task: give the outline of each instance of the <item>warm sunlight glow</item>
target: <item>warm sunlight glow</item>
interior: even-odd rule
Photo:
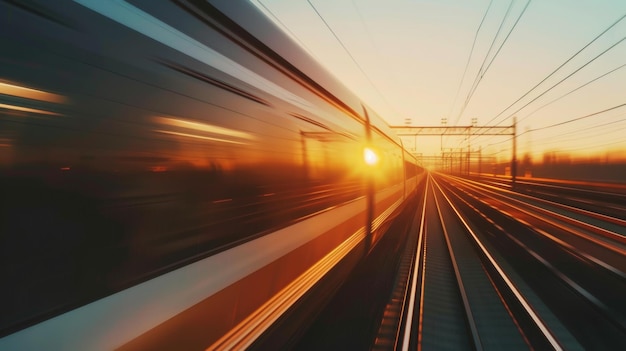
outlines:
[[[184,137],[191,138],[201,139],[206,140],[226,143],[241,144],[247,144],[247,143],[230,140],[211,137],[194,134],[187,133],[183,133],[171,131],[161,130],[156,130],[156,129],[153,131],[160,133],[167,134]]]
[[[9,109],[17,111],[28,112],[40,114],[51,115],[61,115],[59,114],[54,112],[38,109],[24,107],[6,104],[0,104],[0,108]]]
[[[249,133],[244,132],[228,128],[221,127],[204,123],[186,120],[178,118],[162,117],[155,117],[155,121],[160,124],[177,127],[185,129],[190,129],[196,131],[205,132],[231,138],[231,137],[251,140],[255,139],[255,136]],[[210,138],[210,140],[222,140],[220,139]]]
[[[37,100],[50,102],[55,103],[64,103],[66,100],[64,96],[47,92],[40,90],[25,87],[17,85],[10,84],[5,82],[0,82],[0,94],[10,95],[24,98]]]
[[[367,165],[373,166],[377,164],[379,159],[378,156],[375,151],[370,148],[365,147],[364,152],[364,160]]]
[[[517,158],[522,159],[527,154],[534,164],[545,158],[569,158],[573,161],[595,158],[607,163],[617,149],[619,159],[626,157],[626,106],[623,92],[626,79],[626,45],[622,42],[626,31],[626,20],[616,14],[626,14],[626,1],[605,1],[602,6],[589,6],[591,2],[571,1],[567,7],[558,6],[552,1],[464,1],[460,0],[440,1],[271,1],[251,0],[257,7],[305,48],[323,66],[391,126],[410,125],[414,127],[513,125],[513,117],[517,117]],[[445,135],[413,138],[406,136],[406,149],[437,168],[451,168],[442,160],[460,148],[470,148],[475,162],[510,162],[513,147],[509,136],[487,136],[478,131],[469,140]]]

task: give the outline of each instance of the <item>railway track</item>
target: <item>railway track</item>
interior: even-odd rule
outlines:
[[[473,349],[477,350],[554,349],[626,349],[626,306],[623,299],[626,293],[626,249],[620,219],[604,220],[602,215],[573,210],[568,206],[464,179],[435,175],[429,177],[412,230],[415,235],[412,251],[405,250],[395,286],[372,350],[406,350]]]
[[[604,183],[591,183],[579,181],[537,180],[523,179],[516,181],[516,192],[519,194],[526,194],[537,200],[541,199],[550,202],[558,203],[565,206],[578,209],[583,212],[589,212],[616,218],[623,221],[626,220],[626,187],[620,184]],[[482,184],[504,189],[511,189],[511,181],[507,179],[487,177],[473,178],[472,179]]]

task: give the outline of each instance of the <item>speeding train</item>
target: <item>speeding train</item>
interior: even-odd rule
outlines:
[[[324,69],[250,2],[223,0],[116,0],[0,0],[0,334],[0,350],[60,350],[227,349],[248,347],[280,322],[288,326],[289,316],[316,311],[309,303],[336,287],[384,236],[386,229],[412,196],[424,172],[384,121]]]

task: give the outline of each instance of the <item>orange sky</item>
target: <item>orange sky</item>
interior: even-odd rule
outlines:
[[[442,118],[447,118],[447,125],[469,125],[475,117],[480,125],[511,125],[513,115],[518,117],[518,155],[529,152],[537,161],[547,151],[577,155],[606,154],[609,149],[614,157],[621,157],[626,151],[626,105],[626,79],[626,18],[619,22],[535,89],[530,90],[586,45],[626,14],[626,1],[612,0],[593,1],[569,0],[534,1],[525,9],[526,1],[515,1],[510,8],[508,1],[479,1],[443,0],[437,1],[311,0],[312,6],[306,1],[272,0],[253,0],[259,7],[284,28],[317,59],[392,125],[403,125],[408,118],[413,125],[440,125]],[[511,145],[507,137],[482,137],[472,138],[472,148],[481,147],[484,153],[503,158],[510,157]],[[462,138],[449,138],[429,137],[418,139],[417,151],[427,155],[439,154],[440,147],[455,148],[468,145]],[[478,78],[474,93],[469,94]],[[324,21],[341,41],[337,40]]]

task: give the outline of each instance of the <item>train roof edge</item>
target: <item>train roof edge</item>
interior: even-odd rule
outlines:
[[[402,145],[400,139],[385,120],[370,107],[363,103],[359,97],[349,89],[324,67],[312,57],[297,43],[250,1],[236,0],[207,0],[211,5],[276,54],[284,59],[296,68],[300,72],[318,84],[336,99],[346,105],[361,120],[365,120],[363,108],[366,108],[371,125],[386,135],[394,142],[400,146]]]

